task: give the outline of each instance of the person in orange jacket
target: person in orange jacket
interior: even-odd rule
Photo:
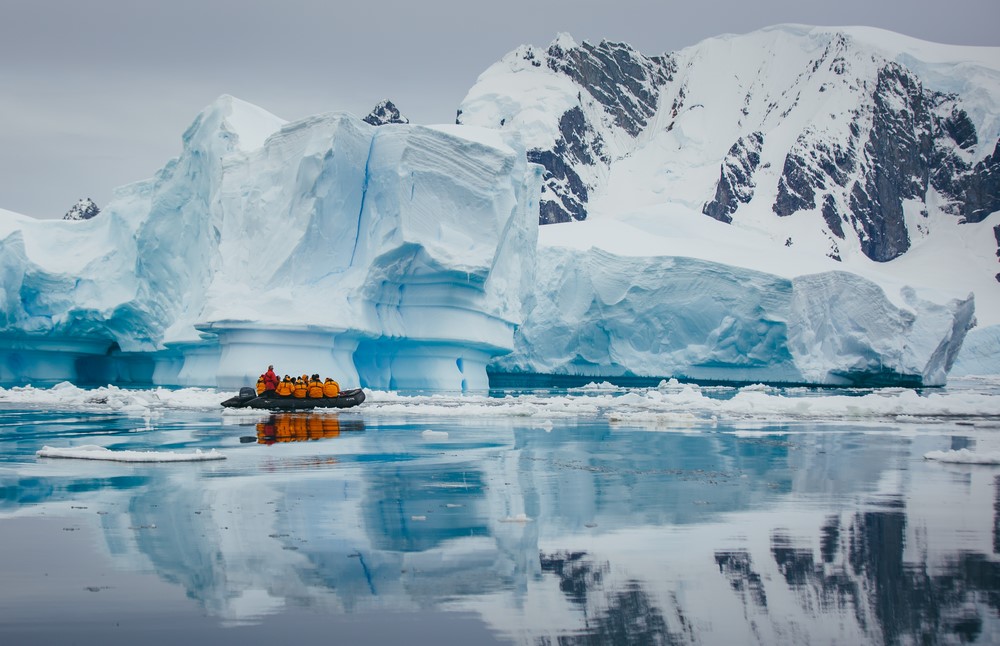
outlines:
[[[295,380],[293,388],[293,397],[301,399],[307,397],[308,389],[307,382],[300,377]]]
[[[293,395],[294,387],[293,382],[290,377],[291,376],[285,375],[282,381],[280,382],[275,390],[278,395],[284,397],[289,397]]]
[[[340,392],[340,388],[338,383],[332,379],[328,377],[323,384],[323,396],[331,398],[338,396]]]
[[[319,379],[319,374],[314,374],[307,383],[308,393],[308,398],[322,398],[324,395],[323,383]]]
[[[256,383],[256,392],[259,397],[266,389],[265,377],[262,373],[258,379]]]

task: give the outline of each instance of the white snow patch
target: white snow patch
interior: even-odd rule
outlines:
[[[1000,465],[1000,451],[978,452],[963,448],[963,449],[944,451],[931,451],[923,455],[924,459],[950,463],[971,464],[994,465]]]
[[[528,517],[523,513],[518,513],[513,516],[507,517],[500,520],[500,522],[509,523],[527,523],[534,520]]]

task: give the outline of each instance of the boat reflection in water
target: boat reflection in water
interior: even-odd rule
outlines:
[[[357,432],[365,430],[364,421],[356,419],[340,420],[336,415],[304,413],[286,413],[272,415],[265,421],[256,423],[256,437],[240,438],[244,443],[256,441],[256,443],[269,445],[277,443],[315,440],[339,437],[342,432]]]

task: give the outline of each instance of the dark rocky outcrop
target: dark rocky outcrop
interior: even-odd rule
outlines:
[[[971,167],[960,153],[979,144],[975,127],[954,96],[927,90],[916,76],[897,63],[888,63],[880,70],[872,93],[871,111],[856,110],[848,141],[839,143],[826,140],[807,129],[786,156],[772,211],[781,217],[816,208],[821,195],[823,220],[833,235],[844,240],[842,222],[846,219],[858,234],[862,251],[872,260],[887,262],[903,254],[911,246],[902,206],[907,199],[925,202],[930,186],[952,202],[945,208],[967,222],[978,222],[1000,208],[1000,150]],[[840,213],[837,203],[847,206],[847,214]]]
[[[565,47],[556,41],[545,52],[545,65],[552,71],[565,75],[582,87],[580,98],[582,104],[585,91],[600,105],[616,127],[633,137],[641,133],[657,110],[661,87],[670,80],[675,69],[674,61],[668,57],[644,57],[626,44],[603,41],[597,45],[587,43],[574,47]],[[533,149],[528,152],[528,159],[545,167],[543,192],[540,201],[540,223],[545,224],[586,219],[586,207],[592,188],[581,177],[582,167],[611,164],[599,124],[590,124],[582,107],[578,105],[559,116],[560,137],[551,150]],[[543,65],[535,51],[528,49],[523,56],[536,68]]]
[[[845,238],[844,231],[842,225],[842,217],[840,214],[835,201],[832,195],[827,194],[824,199],[822,210],[822,214],[825,222],[828,228],[832,234],[841,239]]]
[[[997,250],[996,254],[999,261],[1000,259],[1000,224],[993,227],[993,230],[995,239],[997,243]],[[995,277],[998,282],[1000,282],[1000,272]]]
[[[100,213],[100,210],[94,202],[89,198],[81,198],[63,217],[64,220],[85,220],[93,218]]]
[[[749,203],[752,199],[755,187],[753,176],[760,164],[760,155],[764,139],[762,132],[756,131],[749,135],[741,138],[731,147],[723,162],[715,198],[703,207],[703,213],[725,223],[731,223],[733,214],[741,203]]]
[[[634,138],[646,127],[648,121],[656,112],[659,100],[659,88],[670,80],[675,69],[672,59],[666,56],[646,57],[634,50],[627,44],[604,41],[596,46],[586,42],[576,48],[564,49],[556,42],[548,50],[548,67],[554,71],[565,74],[589,92],[614,119],[616,125]]]
[[[409,119],[402,115],[392,101],[388,100],[383,100],[362,120],[374,126],[380,126],[390,124],[405,124],[409,123]]]
[[[910,241],[904,218],[903,199],[925,199],[928,186],[932,145],[930,103],[919,81],[899,65],[890,63],[881,70],[873,97],[874,105],[871,130],[864,151],[869,164],[863,179],[855,182],[850,195],[851,221],[859,235],[862,251],[871,259],[882,262],[896,258],[909,248]]]
[[[963,222],[980,222],[994,212],[1000,209],[1000,140],[998,140],[993,153],[978,163],[965,175],[961,184],[963,189],[961,196]]]
[[[531,149],[528,153],[528,160],[542,165],[546,169],[540,203],[540,224],[546,224],[586,219],[585,206],[588,200],[588,189],[574,168],[580,165],[595,165],[595,155],[601,160],[603,153],[603,142],[586,121],[582,109],[576,107],[564,113],[559,124],[560,137],[552,150]]]

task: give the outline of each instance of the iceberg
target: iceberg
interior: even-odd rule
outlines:
[[[491,368],[498,373],[530,375],[675,377],[703,381],[823,384],[840,386],[943,385],[974,317],[974,298],[953,299],[943,306],[920,298],[912,288],[902,289],[903,306],[893,304],[879,285],[848,272],[828,272],[786,278],[764,272],[687,257],[625,257],[595,248],[587,250],[551,247],[538,254],[538,287],[518,333],[515,352],[497,359]]]
[[[993,375],[1000,375],[1000,324],[973,328],[966,338],[950,375],[961,377]]]
[[[119,450],[114,450],[96,445],[82,445],[75,447],[55,447],[45,446],[35,453],[38,457],[51,458],[74,459],[123,462],[173,462],[212,461],[226,459],[225,455],[214,449],[203,453],[199,448],[192,452]]]
[[[42,222],[5,212],[0,219],[0,382],[142,382],[167,385],[236,387],[250,383],[269,362],[288,374],[334,374],[342,384],[391,388],[486,389],[486,365],[494,356],[511,351],[523,293],[532,280],[541,170],[528,163],[515,138],[472,127],[372,126],[348,114],[325,114],[290,123],[226,95],[204,110],[184,134],[182,153],[149,180],[120,188],[99,218],[82,222]]]
[[[99,217],[83,221],[41,221],[0,211],[0,383],[140,384],[234,388],[252,383],[268,363],[287,374],[318,373],[335,377],[345,389],[482,391],[501,381],[538,373],[592,378],[639,377],[845,385],[942,385],[974,317],[974,298],[933,298],[908,286],[892,291],[860,275],[801,262],[749,237],[707,217],[658,219],[658,234],[641,212],[616,220],[548,226],[541,240],[538,223],[543,167],[530,163],[519,133],[466,125],[370,124],[346,113],[327,113],[290,123],[227,95],[206,108],[184,134],[182,152],[151,179],[120,188]]]

